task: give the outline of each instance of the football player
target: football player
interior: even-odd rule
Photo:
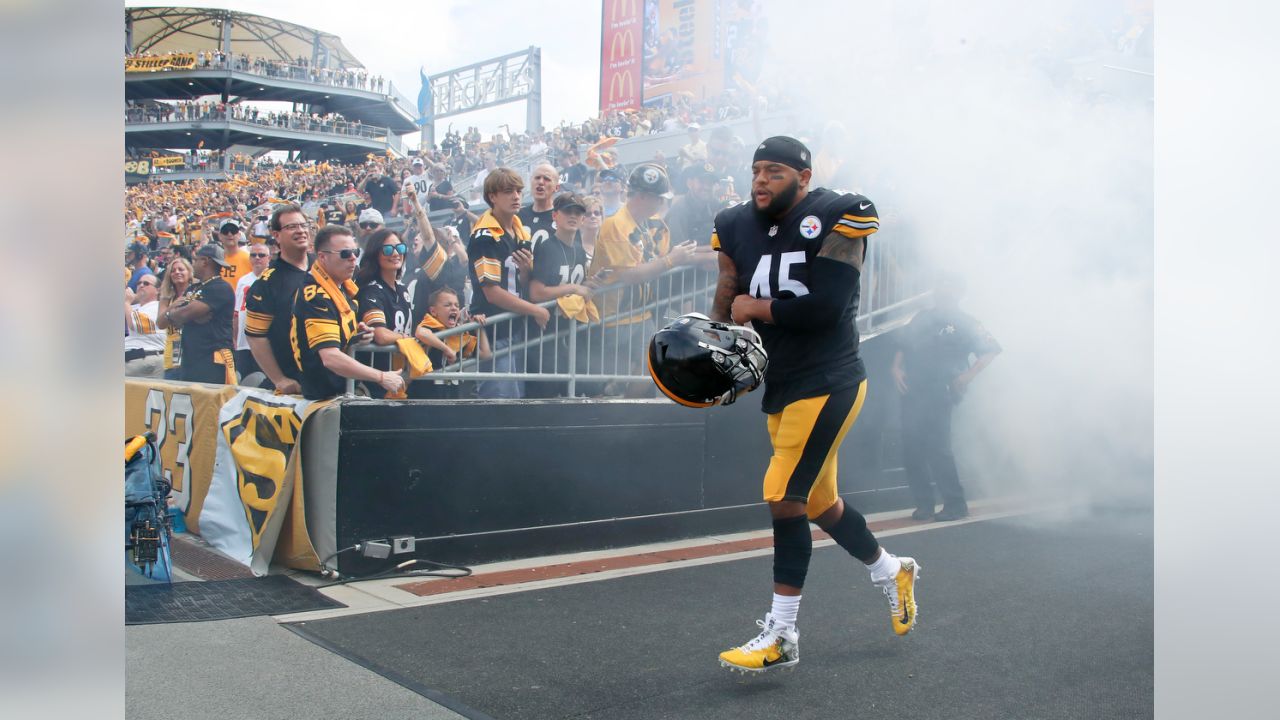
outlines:
[[[912,558],[894,556],[883,550],[867,527],[864,517],[838,496],[836,476],[838,448],[862,408],[866,390],[865,368],[859,356],[856,325],[861,269],[868,237],[879,228],[875,207],[867,197],[810,187],[812,155],[806,146],[792,137],[776,136],[764,140],[754,151],[750,200],[717,213],[711,240],[719,255],[719,275],[711,316],[713,321],[753,324],[769,357],[762,403],[774,452],[764,478],[764,497],[771,510],[774,540],[773,601],[758,637],[720,654],[721,664],[737,671],[762,672],[799,663],[797,615],[812,548],[811,521],[869,569],[872,581],[889,597],[892,631],[904,636],[917,621],[914,588],[919,566]]]

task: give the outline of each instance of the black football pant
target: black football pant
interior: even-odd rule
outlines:
[[[914,397],[909,394],[902,398],[902,446],[908,483],[917,508],[933,508],[935,504],[933,485],[946,507],[965,507],[964,492],[959,479],[951,446],[951,421],[953,405],[949,397],[929,398]]]

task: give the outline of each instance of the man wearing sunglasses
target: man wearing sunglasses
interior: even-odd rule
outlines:
[[[144,274],[137,280],[137,293],[125,288],[125,314],[126,332],[124,341],[125,355],[125,375],[132,377],[148,377],[161,378],[163,374],[164,333],[157,327],[158,297],[158,282],[154,274]]]
[[[255,243],[250,245],[247,253],[251,266],[250,271],[238,280],[235,289],[235,312],[233,318],[233,336],[235,340],[235,360],[242,379],[261,370],[255,361],[249,344],[245,326],[247,308],[246,303],[250,288],[257,279],[267,268],[271,260],[270,252],[264,243]]]
[[[246,239],[238,222],[228,220],[221,225],[218,232],[218,239],[224,250],[224,260],[227,264],[221,268],[221,276],[233,290],[237,286],[240,278],[251,272],[251,263],[247,252],[240,246]]]
[[[360,362],[346,353],[351,346],[366,343],[372,337],[369,327],[359,319],[358,290],[352,279],[359,260],[360,250],[350,229],[341,225],[327,225],[318,232],[315,240],[316,258],[306,282],[299,291],[294,303],[291,345],[302,371],[301,387],[304,397],[315,400],[334,397],[345,393],[347,378],[375,383],[389,393],[399,393],[404,387],[404,377],[399,373],[379,370]]]
[[[359,236],[359,240],[362,244],[373,233],[385,226],[383,214],[378,210],[373,208],[369,208],[362,211],[358,217]]]

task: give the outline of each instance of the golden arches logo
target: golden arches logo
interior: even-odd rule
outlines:
[[[611,104],[619,99],[628,99],[632,97],[635,89],[635,83],[633,79],[632,72],[629,70],[624,72],[614,74],[611,79],[609,89],[608,100]]]
[[[615,0],[612,6],[611,18],[611,22],[616,23],[619,21],[619,17],[628,18],[635,17],[638,13],[638,8],[639,0]]]
[[[610,48],[609,61],[614,62],[621,58],[626,59],[631,57],[635,54],[636,46],[636,41],[634,31],[630,29],[615,34],[610,43]]]

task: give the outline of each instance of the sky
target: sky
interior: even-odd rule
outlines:
[[[388,77],[404,97],[415,103],[421,86],[420,67],[428,76],[536,46],[541,48],[543,88],[542,109],[543,126],[550,127],[565,122],[580,122],[597,115],[601,0],[591,0],[542,4],[504,0],[480,3],[463,0],[417,0],[411,3],[382,0],[362,0],[357,3],[326,3],[298,0],[254,0],[243,2],[185,2],[180,6],[219,8],[258,14],[335,34],[372,74]],[[524,102],[516,102],[444,120],[437,129],[437,140],[451,120],[459,128],[477,124],[487,136],[504,123],[519,131],[524,129],[526,114]],[[126,7],[155,6],[159,3],[127,0]],[[417,146],[417,134],[404,137],[406,144]],[[574,82],[560,82],[565,77],[574,77]]]

